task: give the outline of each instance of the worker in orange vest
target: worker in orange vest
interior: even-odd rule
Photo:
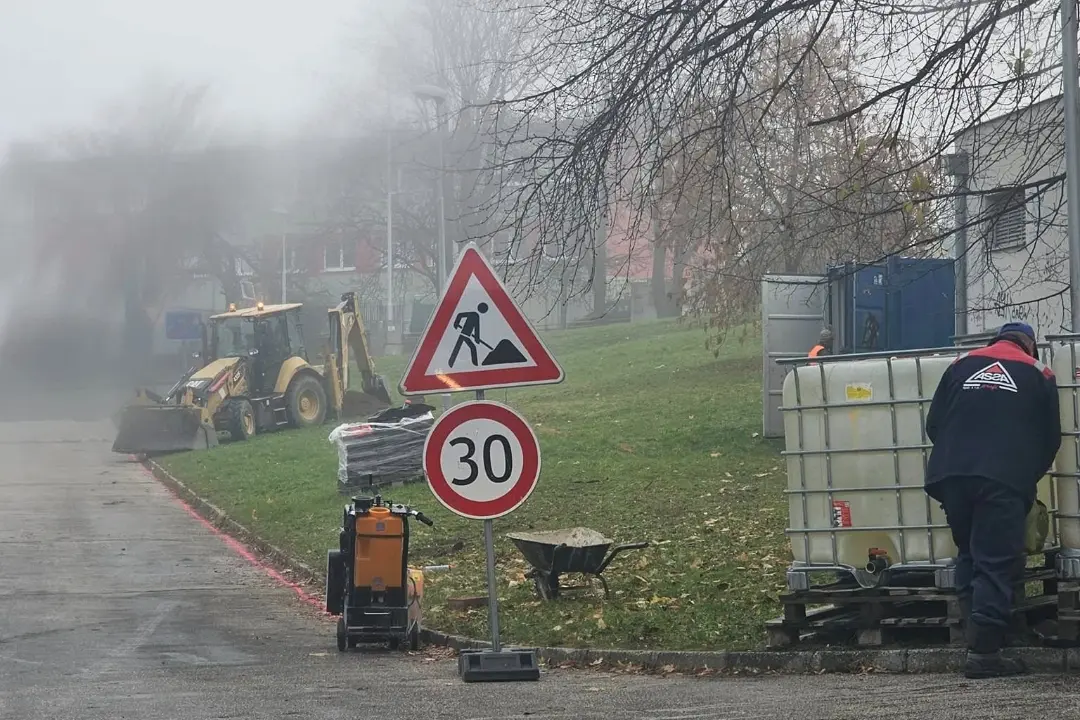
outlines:
[[[819,342],[809,352],[809,357],[816,357],[820,355],[828,355],[832,354],[833,338],[833,334],[830,328],[824,328],[819,335]]]

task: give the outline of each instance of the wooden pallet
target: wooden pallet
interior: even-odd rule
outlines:
[[[853,588],[836,583],[779,596],[784,608],[784,616],[766,622],[767,646],[773,648],[789,647],[804,642],[852,645],[867,647],[914,644],[945,645],[963,645],[964,638],[960,623],[961,612],[955,591],[926,587],[905,587]],[[1028,636],[1035,625],[1055,616],[1062,601],[1059,597],[1058,584],[1052,562],[1047,558],[1048,566],[1029,568],[1016,589],[1017,602],[1014,611],[1013,635]],[[1073,598],[1077,621],[1075,627],[1080,638],[1080,590]],[[1032,594],[1025,592],[1028,583],[1041,584],[1040,590]]]

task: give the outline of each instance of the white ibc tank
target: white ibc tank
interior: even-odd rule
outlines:
[[[1055,374],[1059,390],[1060,419],[1063,438],[1055,462],[1055,474],[1057,494],[1057,525],[1061,547],[1070,550],[1080,550],[1080,447],[1080,437],[1077,430],[1080,425],[1080,402],[1078,395],[1078,369],[1080,365],[1080,338],[1051,341],[1049,363]]]
[[[925,467],[932,446],[925,432],[925,419],[939,379],[961,350],[954,353],[830,362],[796,367],[785,379],[783,395],[789,506],[789,536],[796,565],[864,569],[871,553],[883,552],[890,566],[945,565],[957,552],[940,505],[924,493]],[[1040,498],[1051,507],[1049,481],[1040,482]]]
[[[788,501],[788,534],[796,566],[864,569],[871,553],[884,552],[890,566],[942,566],[957,555],[941,506],[929,498],[923,488],[931,445],[926,433],[926,419],[937,384],[948,366],[963,350],[952,353],[857,359],[796,367],[784,379],[784,430]],[[1062,497],[1055,497],[1055,483],[1048,478],[1039,483],[1039,499],[1053,511],[1062,506],[1061,523],[1052,522],[1047,546],[1054,546],[1061,537],[1063,546],[1080,548],[1080,437],[1077,432],[1080,402],[1071,388],[1063,390],[1062,425],[1066,436],[1055,466],[1062,469],[1057,484],[1069,480]],[[1080,345],[1058,355],[1057,381],[1076,375],[1070,352],[1080,353]]]

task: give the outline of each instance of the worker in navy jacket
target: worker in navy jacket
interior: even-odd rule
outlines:
[[[927,415],[927,434],[933,445],[926,469],[926,492],[941,503],[958,550],[955,572],[969,648],[965,674],[973,678],[1014,675],[1025,671],[1022,662],[1000,655],[1013,609],[1013,585],[1024,568],[1026,520],[1036,498],[1038,481],[1048,472],[1060,445],[1061,436],[1057,386],[1053,372],[1038,360],[1035,332],[1025,323],[1004,324],[988,346],[966,353],[955,360],[941,378]]]

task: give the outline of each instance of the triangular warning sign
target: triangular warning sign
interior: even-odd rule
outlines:
[[[963,384],[963,389],[978,389],[987,387],[998,388],[1018,393],[1017,385],[1002,363],[994,362],[970,376]]]
[[[399,385],[403,395],[558,383],[564,379],[563,371],[509,294],[491,266],[473,242],[468,244],[459,257],[442,296],[422,336]]]

